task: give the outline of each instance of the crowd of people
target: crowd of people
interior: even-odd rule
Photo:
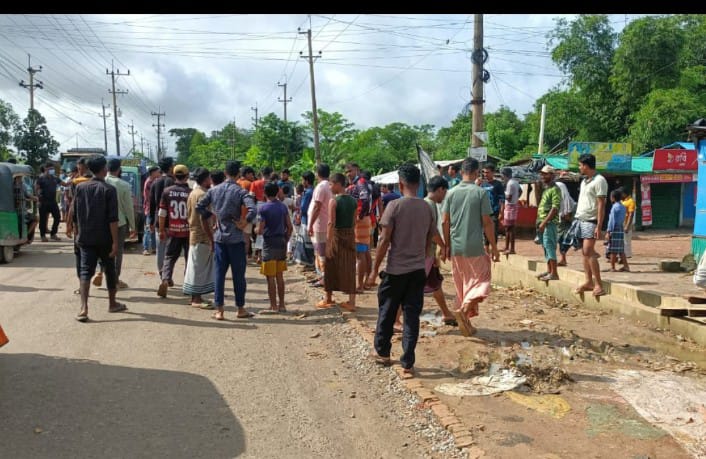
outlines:
[[[372,358],[381,365],[389,365],[393,332],[402,332],[402,368],[413,375],[420,316],[425,293],[432,293],[446,325],[458,326],[467,337],[476,331],[470,320],[479,315],[479,306],[491,293],[491,264],[501,259],[497,243],[500,224],[505,227],[505,254],[514,253],[514,235],[520,187],[509,168],[500,171],[505,183],[495,179],[495,168],[471,158],[424,183],[419,168],[408,163],[399,167],[399,193],[392,186],[379,186],[353,162],[333,175],[327,163],[318,165],[315,172],[302,173],[300,185],[293,184],[286,169],[279,175],[266,166],[257,177],[254,169],[229,160],[221,172],[199,167],[192,171],[167,157],[149,171],[143,188],[146,223],[142,253],[155,256],[160,278],[155,294],[167,297],[179,258],[185,259],[182,293],[190,296],[192,307],[213,310],[213,319],[224,320],[225,276],[230,269],[237,318],[248,318],[255,315],[246,308],[246,266],[256,262],[267,281],[269,305],[261,314],[277,314],[287,312],[283,274],[293,262],[313,273],[311,284],[324,290],[316,309],[339,308],[356,311],[356,295],[376,287],[379,310]],[[79,162],[79,174],[71,181],[66,234],[74,238],[81,305],[76,320],[87,322],[90,284],[100,285],[106,277],[110,313],[128,309],[116,300],[116,290],[129,287],[120,280],[122,248],[127,235],[135,231],[130,197],[120,182],[120,160],[97,156]],[[582,248],[587,281],[576,290],[578,294],[591,289],[595,296],[603,295],[594,244],[600,239],[607,188],[604,178],[595,172],[595,157],[586,154],[579,159],[583,179],[577,204],[558,183],[555,170],[547,165],[541,171],[543,191],[538,210],[538,238],[544,249],[548,270],[539,277],[546,281],[558,279],[557,249],[563,257],[570,246]],[[628,269],[624,236],[628,219],[620,192],[613,192],[607,239],[613,267],[619,258]],[[443,291],[439,266],[445,260],[451,264],[456,303],[449,308]],[[335,300],[335,291],[347,295],[344,301]],[[419,198],[422,185],[427,191],[426,197]],[[370,248],[376,246],[374,261]],[[204,297],[213,293],[212,302]]]

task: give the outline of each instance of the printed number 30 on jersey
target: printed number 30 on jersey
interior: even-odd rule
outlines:
[[[187,203],[184,201],[180,201],[172,200],[170,203],[170,211],[169,218],[172,220],[185,220],[187,217]]]

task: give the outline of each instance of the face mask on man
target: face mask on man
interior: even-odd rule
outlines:
[[[54,176],[55,174],[55,170],[53,169],[49,169],[48,174]]]

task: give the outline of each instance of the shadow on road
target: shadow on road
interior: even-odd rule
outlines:
[[[44,457],[58,458],[71,457],[109,457],[232,458],[245,452],[244,430],[212,383],[206,377],[182,372],[134,368],[101,364],[90,360],[77,360],[34,354],[0,354],[0,436],[2,440],[2,456],[7,458]]]

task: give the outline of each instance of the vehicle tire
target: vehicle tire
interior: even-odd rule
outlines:
[[[4,261],[4,262],[9,263],[14,259],[14,247],[10,246],[3,246],[2,249],[2,257]]]

